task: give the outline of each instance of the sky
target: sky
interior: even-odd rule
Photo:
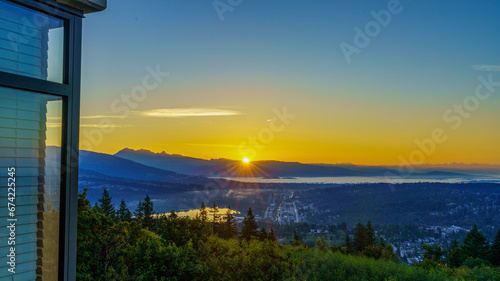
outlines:
[[[500,44],[497,29],[500,24],[498,1],[354,1],[307,1],[223,0],[219,1],[109,0],[107,11],[85,16],[83,30],[81,127],[81,149],[113,154],[126,147],[208,159],[213,158],[296,161],[306,163],[352,163],[362,165],[397,165],[406,162],[413,164],[466,163],[500,164],[500,83]]]

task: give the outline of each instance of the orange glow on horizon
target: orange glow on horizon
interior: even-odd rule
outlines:
[[[97,110],[94,106],[82,115],[80,138],[81,149],[110,154],[114,154],[124,148],[149,150],[156,153],[163,152],[203,159],[230,158],[246,166],[265,160],[307,163],[321,163],[328,164],[349,163],[357,165],[401,165],[401,157],[410,162],[410,157],[416,158],[414,151],[420,151],[424,156],[424,164],[439,164],[452,163],[500,165],[500,132],[497,125],[500,115],[494,103],[481,104],[481,112],[476,112],[473,118],[466,119],[458,131],[442,119],[443,112],[449,108],[449,103],[437,104],[432,107],[426,107],[426,114],[422,116],[422,108],[408,104],[379,103],[362,101],[348,101],[338,98],[310,95],[304,100],[301,93],[293,90],[268,88],[260,89],[229,87],[230,88],[198,89],[175,92],[175,96],[168,95],[169,99],[187,100],[168,107],[175,108],[220,108],[214,101],[227,101],[228,105],[223,108],[242,114],[216,116],[163,118],[132,114],[127,119],[108,118],[114,127],[100,129],[99,125],[105,116],[107,108]],[[415,143],[426,143],[435,128],[442,128],[447,137],[445,142],[436,144],[428,155]],[[141,108],[160,108],[159,104],[165,103],[164,95],[151,95],[150,99],[141,104]],[[277,121],[273,108],[282,109],[285,103],[288,113],[297,116],[286,123]],[[268,99],[269,94],[274,98],[264,107],[261,102]],[[242,161],[244,157],[249,158],[249,164]],[[233,92],[240,93],[236,99]],[[112,101],[102,103],[107,105]]]

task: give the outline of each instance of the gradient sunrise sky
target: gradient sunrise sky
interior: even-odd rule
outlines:
[[[81,139],[84,149],[113,154],[125,147],[180,154],[193,157],[242,159],[249,153],[240,151],[241,144],[269,128],[275,109],[296,115],[285,127],[257,149],[251,160],[267,159],[313,163],[400,164],[400,156],[407,158],[418,148],[414,141],[430,138],[434,129],[441,128],[447,139],[435,147],[435,151],[425,156],[425,162],[437,164],[452,162],[500,164],[500,86],[489,98],[479,101],[478,108],[459,124],[458,113],[449,113],[446,121],[443,114],[475,93],[480,76],[500,82],[500,39],[498,35],[500,3],[495,1],[400,1],[398,14],[392,14],[391,21],[348,63],[340,47],[342,41],[354,46],[355,26],[363,29],[373,18],[370,11],[388,10],[388,5],[396,5],[394,1],[297,1],[246,0],[226,13],[222,21],[213,5],[213,1],[109,0],[107,11],[88,15],[84,22]],[[126,118],[118,118],[125,112],[116,110],[116,105],[123,105],[122,97],[129,95],[134,87],[142,85],[148,66],[154,69],[159,65],[161,70],[171,74],[157,87],[149,91],[146,99],[129,106],[130,112]],[[98,123],[112,121],[112,129],[100,130]]]

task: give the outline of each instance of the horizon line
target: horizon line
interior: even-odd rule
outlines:
[[[500,163],[496,164],[478,163],[449,162],[433,164],[429,163],[411,165],[391,164],[358,164],[349,162],[337,163],[306,162],[296,161],[290,161],[271,159],[264,159],[260,160],[251,160],[251,162],[264,162],[271,161],[292,163],[296,163],[312,165],[322,165],[345,166],[353,166],[376,167],[410,167],[443,166],[458,166],[462,165],[471,166],[485,166],[500,167]],[[164,153],[168,155],[177,155],[182,157],[191,158],[209,161],[212,160],[228,160],[237,162],[242,160],[239,160],[222,157],[205,158],[192,156],[176,153],[168,153],[164,150],[160,152],[156,152],[152,150],[146,149],[134,149],[126,147],[112,154],[105,152],[84,150],[80,149],[80,151],[84,151],[103,154],[111,155],[115,155],[121,151],[126,149],[136,151],[148,151],[155,154],[160,154]]]

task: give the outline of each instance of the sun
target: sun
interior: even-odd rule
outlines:
[[[250,161],[251,160],[247,157],[245,157],[241,160],[245,163],[249,163]]]

